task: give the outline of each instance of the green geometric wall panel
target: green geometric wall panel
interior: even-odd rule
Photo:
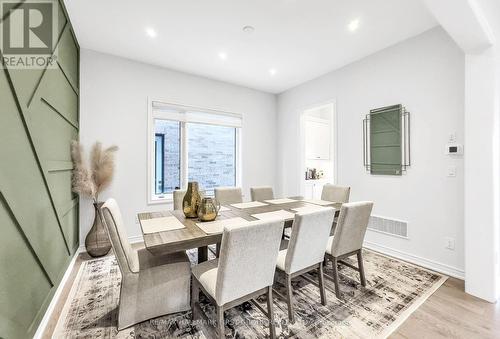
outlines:
[[[78,247],[78,197],[71,192],[71,171],[70,140],[78,139],[79,119],[78,91],[79,73],[79,48],[61,2],[52,0],[58,7],[58,61],[55,69],[0,69],[0,262],[0,338],[28,338],[34,334],[70,261]]]

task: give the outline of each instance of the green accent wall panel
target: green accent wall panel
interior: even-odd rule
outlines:
[[[70,30],[69,29],[65,29],[61,37],[61,45],[58,51],[58,56],[59,64],[64,73],[68,78],[69,81],[74,88],[77,89],[79,81],[78,76],[78,49]]]
[[[39,310],[42,306],[53,285],[37,261],[36,255],[33,254],[28,241],[23,237],[23,233],[15,219],[10,213],[8,204],[0,197],[0,223],[2,227],[2,235],[0,239],[0,265],[2,272],[0,276],[0,298],[2,305],[2,313],[8,311],[10,315],[2,314],[2,338],[23,338],[26,334],[26,329],[30,327]],[[9,321],[5,327],[4,318]],[[32,286],[36,282],[36,289]]]
[[[78,126],[78,96],[75,92],[70,83],[60,68],[52,70],[47,70],[46,74],[40,83],[39,89],[39,93],[40,99],[44,101],[54,109],[58,113],[67,119],[74,125]],[[35,98],[33,101],[36,102]]]
[[[54,69],[0,69],[0,230],[0,338],[28,338],[34,334],[78,246],[79,227],[78,222],[78,197],[71,192],[71,171],[70,140],[78,139],[79,119],[79,48],[61,2],[52,0],[58,6],[59,20],[57,27],[57,63]]]

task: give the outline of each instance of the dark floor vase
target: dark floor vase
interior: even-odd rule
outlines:
[[[108,236],[107,232],[102,223],[101,219],[99,215],[99,210],[104,203],[100,202],[98,203],[94,203],[95,215],[93,226],[87,235],[85,240],[85,244],[87,253],[93,257],[100,257],[106,255],[110,251],[111,247],[111,243]]]

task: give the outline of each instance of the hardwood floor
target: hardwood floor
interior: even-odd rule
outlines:
[[[394,339],[413,338],[419,339],[436,338],[500,338],[500,303],[492,304],[475,297],[469,295],[464,292],[464,281],[454,278],[450,278],[411,315],[390,337]],[[74,268],[58,302],[42,338],[51,338],[60,314],[78,271],[82,263],[91,258],[86,254],[80,254],[76,261]],[[143,244],[133,244],[138,249]]]
[[[492,304],[467,294],[464,291],[464,281],[453,278],[449,278],[436,292],[425,301],[390,337],[395,339],[402,338],[417,338],[421,339],[428,338],[500,338],[500,303]]]

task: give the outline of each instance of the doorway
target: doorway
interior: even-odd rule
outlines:
[[[314,106],[303,111],[301,115],[301,175],[301,195],[307,199],[320,199],[323,186],[327,183],[335,183],[337,179],[336,148],[336,125],[335,103],[330,101],[329,103]]]

